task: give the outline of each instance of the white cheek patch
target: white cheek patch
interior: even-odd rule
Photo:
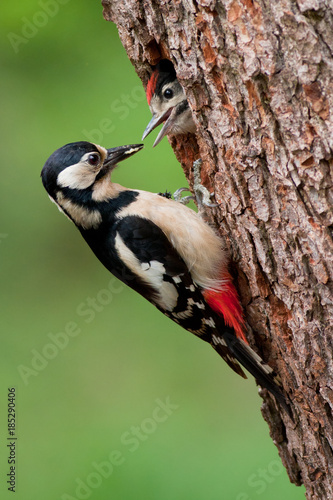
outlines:
[[[191,110],[189,108],[184,111],[184,112],[177,116],[177,117],[173,122],[173,134],[192,133],[196,132],[196,127],[193,121],[192,116]]]
[[[58,176],[57,180],[57,184],[61,187],[66,187],[80,190],[85,189],[94,184],[97,173],[93,168],[88,166],[85,162],[79,163],[70,166],[63,170]]]
[[[69,214],[70,216],[76,224],[84,229],[97,229],[99,225],[102,221],[101,213],[97,210],[89,210],[81,206],[74,203],[66,197],[59,191],[57,194],[57,203],[60,210],[62,209],[66,211],[65,215]]]
[[[171,311],[176,306],[178,298],[178,293],[176,288],[173,284],[163,280],[163,276],[165,273],[165,269],[162,263],[155,260],[149,262],[141,263],[130,249],[127,247],[119,234],[116,235],[115,242],[115,247],[120,258],[133,273],[139,277],[158,292],[158,296],[155,300],[156,304],[162,308]]]

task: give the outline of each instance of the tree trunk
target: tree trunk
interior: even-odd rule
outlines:
[[[145,85],[151,72],[150,66],[165,57],[173,61],[180,82],[184,88],[197,126],[197,135],[172,137],[171,143],[191,185],[193,160],[199,157],[203,160],[202,181],[214,193],[219,206],[211,211],[210,220],[229,243],[237,274],[236,279],[247,320],[254,332],[248,340],[280,375],[284,389],[292,400],[295,425],[285,414],[281,416],[271,397],[263,390],[263,412],[291,481],[306,486],[308,499],[333,499],[333,429],[332,290],[332,202],[333,96],[333,14],[325,0],[174,0],[103,0],[105,18],[116,23],[123,44],[139,76]]]

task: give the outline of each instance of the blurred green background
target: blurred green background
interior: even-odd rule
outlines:
[[[139,142],[150,117],[142,86],[119,40],[115,25],[104,21],[99,0],[27,0],[1,6],[1,139],[2,143],[0,251],[1,269],[0,495],[1,499],[14,498],[8,489],[7,388],[15,386],[17,415],[16,468],[16,500],[123,499],[167,500],[174,499],[209,500],[304,499],[304,490],[290,484],[260,413],[260,399],[253,379],[245,381],[235,375],[210,347],[175,325],[137,295],[112,278],[93,255],[71,223],[50,202],[40,182],[40,170],[50,154],[65,143],[80,140],[92,140],[108,147]],[[187,183],[166,139],[153,150],[154,132],[146,141],[146,149],[120,166],[113,179],[127,186],[154,191],[173,190]]]

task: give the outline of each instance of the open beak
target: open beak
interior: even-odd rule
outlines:
[[[107,156],[103,164],[103,168],[107,167],[108,168],[131,156],[141,150],[145,146],[142,144],[136,144],[134,145],[129,145],[112,148],[107,150]]]
[[[158,115],[154,114],[151,120],[147,126],[143,134],[142,139],[143,140],[158,126],[162,123],[165,122],[154,143],[153,146],[154,147],[160,142],[165,135],[167,135],[172,127],[173,119],[170,120],[172,112],[174,108],[172,107],[165,111],[162,115]]]

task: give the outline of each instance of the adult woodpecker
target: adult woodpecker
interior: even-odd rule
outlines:
[[[288,409],[285,399],[281,392],[272,369],[249,347],[245,337],[242,310],[236,291],[227,268],[228,260],[222,241],[197,213],[176,201],[149,192],[126,188],[111,181],[110,174],[118,163],[142,149],[143,145],[137,144],[108,149],[88,142],[77,142],[66,145],[55,151],[45,163],[41,175],[43,184],[50,197],[77,227],[96,256],[109,271],[156,306],[160,311],[184,328],[212,345],[233,370],[246,379],[239,362],[255,377],[260,385],[268,389],[283,406]]]
[[[196,129],[188,103],[183,90],[176,77],[176,73],[173,65],[171,61],[164,59],[156,65],[147,85],[146,93],[148,104],[153,115],[151,120],[147,126],[142,137],[142,141],[147,137],[149,133],[162,123],[164,124],[153,145],[156,146],[162,139],[165,135],[169,134],[173,135],[189,133],[195,133]]]

